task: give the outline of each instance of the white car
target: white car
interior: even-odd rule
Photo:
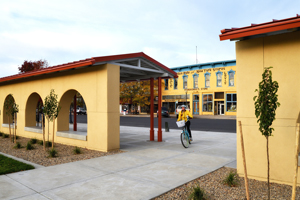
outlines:
[[[182,108],[181,106],[183,105],[179,105],[178,107],[177,105],[176,112],[176,117],[178,120],[178,116],[179,112],[183,109]],[[186,105],[186,110],[190,111],[189,107],[187,106]]]
[[[81,107],[77,107],[76,112],[76,113],[80,115],[81,114],[86,115],[86,110],[85,109]]]

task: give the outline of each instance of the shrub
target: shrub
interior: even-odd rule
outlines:
[[[26,150],[30,150],[34,149],[34,146],[29,142],[31,141],[29,141],[26,146]]]
[[[52,142],[50,141],[46,141],[45,144],[46,147],[51,147],[52,146]]]
[[[194,187],[192,192],[189,197],[189,199],[194,200],[206,200],[206,198],[205,191],[198,186],[196,187]]]
[[[73,150],[73,153],[76,154],[81,154],[81,149],[80,148],[76,146]]]
[[[1,137],[4,133],[0,131],[0,135]]]
[[[52,158],[57,156],[57,152],[54,148],[50,150],[49,151],[49,157],[53,157]]]
[[[31,144],[36,144],[38,140],[36,138],[32,138],[30,141]]]
[[[237,173],[232,171],[230,171],[228,175],[227,175],[223,181],[223,184],[227,185],[231,187],[233,187],[237,186],[239,182]]]
[[[8,138],[10,136],[8,134],[2,133],[2,137],[4,138]]]
[[[39,140],[36,142],[40,145],[43,145],[43,140]]]
[[[20,141],[19,143],[18,141],[14,147],[15,149],[19,149],[22,148]]]

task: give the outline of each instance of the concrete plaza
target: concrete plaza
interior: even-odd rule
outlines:
[[[32,170],[4,175],[0,176],[0,199],[20,199],[24,200],[43,199],[123,199],[151,199],[172,189],[224,166],[236,168],[236,134],[232,133],[205,132],[201,131],[193,131],[193,141],[189,148],[185,149],[181,144],[180,139],[180,129],[171,129],[170,132],[163,132],[163,142],[149,142],[149,128],[141,128],[120,126],[120,134],[121,150],[125,150],[125,153],[102,157],[70,163],[47,167],[42,167]]]

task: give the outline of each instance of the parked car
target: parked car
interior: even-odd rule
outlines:
[[[86,110],[85,109],[81,107],[77,107],[76,112],[77,114],[82,115],[80,114],[86,115]]]
[[[161,107],[161,112],[162,116],[167,117],[169,117],[169,113],[167,108],[165,107]],[[159,115],[157,110],[157,112],[157,118]]]
[[[178,116],[179,112],[183,109],[182,108],[181,106],[183,105],[179,105],[178,107],[177,105],[176,113],[176,117],[178,120]],[[187,106],[186,105],[186,110],[190,111],[189,107]]]

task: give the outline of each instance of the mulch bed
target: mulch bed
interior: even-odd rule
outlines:
[[[236,172],[236,169],[228,168],[224,167],[217,170],[183,185],[154,199],[155,200],[162,200],[189,199],[189,197],[192,192],[194,187],[198,186],[206,192],[208,199],[213,200],[242,200],[246,199],[246,194],[244,184],[244,178],[240,177],[238,178],[239,182],[238,186],[234,187],[230,187],[222,183],[228,173],[231,171]],[[267,199],[267,182],[259,181],[252,179],[248,179],[249,183],[249,187],[250,195],[251,200],[258,200]],[[290,200],[292,193],[292,186],[286,185],[281,184],[271,183],[270,187],[271,189],[271,199],[278,200]],[[296,195],[297,193],[296,199],[300,199],[300,187],[297,187]]]
[[[16,142],[20,142],[23,148],[18,149],[12,148],[16,145],[13,143],[11,143],[9,138],[3,138],[1,135],[0,140],[0,152],[8,154],[37,164],[45,166],[49,166],[66,163],[94,158],[104,156],[111,155],[119,153],[122,153],[122,151],[118,150],[107,152],[102,152],[93,150],[89,150],[84,148],[80,148],[82,153],[80,154],[74,154],[73,151],[75,147],[61,144],[57,143],[54,144],[54,149],[58,152],[58,156],[50,159],[48,151],[52,147],[46,148],[46,151],[43,150],[43,146],[38,144],[33,144],[34,148],[33,150],[26,150],[27,142],[31,140],[29,138],[19,137]]]

